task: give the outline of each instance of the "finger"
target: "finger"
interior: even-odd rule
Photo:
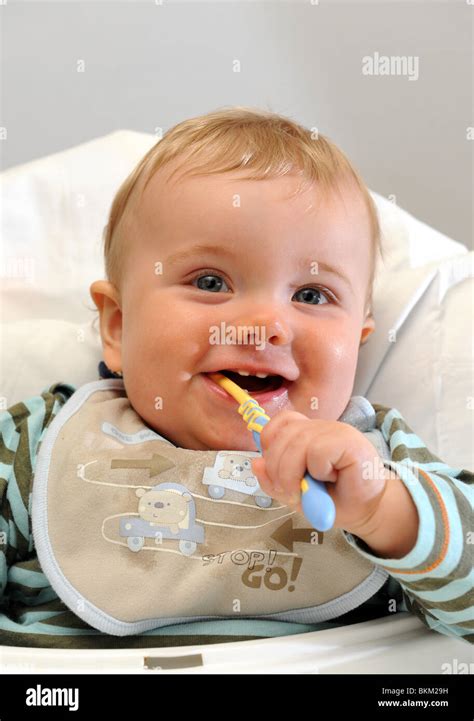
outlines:
[[[265,463],[265,459],[260,458],[252,460],[252,467],[259,481],[261,489],[268,495],[274,499],[276,499],[283,505],[291,507],[294,511],[302,512],[301,505],[301,495],[299,486],[291,492],[288,491],[272,481],[266,470]]]
[[[281,469],[283,463],[290,462],[293,457],[293,450],[298,442],[311,426],[310,419],[304,419],[304,421],[297,421],[293,420],[291,424],[281,427],[280,431],[273,439],[272,443],[263,454],[266,462],[266,470],[273,482],[283,486],[283,479]]]
[[[260,457],[252,460],[252,467],[253,471],[257,477],[261,488],[265,493],[273,498],[276,497],[276,492],[273,483],[271,479],[268,475],[266,471],[265,460]]]
[[[314,443],[310,443],[307,448],[306,463],[306,469],[315,480],[334,483],[338,480],[338,472],[334,467],[331,459],[334,459],[335,455],[340,454],[340,442],[331,437],[323,436]],[[336,442],[336,450],[333,448]]]
[[[367,445],[370,444],[369,452],[371,456],[376,455],[376,451],[370,442],[366,440],[359,431],[348,426],[344,428],[339,427],[332,433],[322,433],[317,443],[313,443],[308,446],[307,461],[307,468],[312,477],[325,482],[336,482],[344,472],[360,464],[361,458],[366,456]]]
[[[296,420],[308,421],[309,419],[302,414],[295,411],[281,411],[268,422],[263,428],[260,435],[260,440],[263,452],[269,448],[274,443],[275,439],[281,432],[284,427]]]
[[[252,459],[251,462],[252,469],[254,473],[254,474],[258,476],[261,472],[263,468],[263,458],[260,456]]]
[[[301,481],[307,469],[307,457],[308,447],[312,444],[313,434],[311,428],[306,428],[303,432],[296,430],[287,440],[285,447],[281,449],[276,474],[276,478],[278,478],[278,483],[289,494],[299,494]]]

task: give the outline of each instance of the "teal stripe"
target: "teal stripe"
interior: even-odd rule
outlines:
[[[8,483],[13,466],[9,464],[6,464],[0,461],[0,477],[6,480],[7,482]]]
[[[25,401],[25,405],[29,408],[31,414],[28,418],[28,436],[29,444],[30,462],[33,468],[33,459],[35,459],[36,452],[38,441],[38,437],[41,433],[46,411],[46,403],[42,396],[35,396]]]
[[[27,611],[27,612],[20,614],[18,618],[22,625],[30,625],[40,621],[46,620],[57,616],[62,615],[63,611]]]
[[[474,588],[474,570],[471,569],[470,573],[463,578],[455,578],[447,585],[434,591],[413,591],[411,589],[409,593],[416,594],[416,597],[428,602],[438,603],[451,601],[462,596]]]
[[[441,621],[451,625],[452,624],[460,623],[474,620],[474,607],[469,608],[458,611],[449,612],[436,609],[430,609],[430,613],[440,619]]]
[[[433,472],[438,472],[443,473],[450,476],[455,476],[459,474],[462,469],[456,468],[451,467],[443,463],[437,462],[426,462],[412,461],[412,463],[428,473]],[[399,462],[404,462],[404,459]]]
[[[97,635],[101,632],[85,629],[72,629],[41,624],[41,620],[30,625],[23,625],[12,621],[6,616],[0,613],[0,630],[9,631],[17,633],[45,635],[69,636],[76,635]]]
[[[463,636],[468,635],[473,633],[473,629],[469,629],[459,626],[455,625],[451,625],[450,628],[460,636]]]
[[[28,512],[24,505],[17,483],[15,472],[12,466],[7,489],[7,497],[10,503],[11,508],[14,521],[25,539],[29,539],[29,527]]]
[[[384,437],[388,442],[389,438],[389,434],[390,428],[394,419],[399,419],[404,420],[400,414],[397,409],[391,409],[386,415],[380,429]]]
[[[10,518],[8,522],[9,530],[7,535],[8,541],[8,545],[16,549],[18,548],[17,529],[13,521]]]
[[[15,424],[11,415],[8,411],[5,411],[0,414],[0,430],[6,447],[12,452],[16,452],[18,446],[20,434],[17,432]],[[0,464],[0,466],[5,467],[4,464]]]
[[[398,446],[403,445],[409,448],[418,448],[425,449],[426,447],[423,441],[415,434],[413,432],[408,434],[402,430],[396,430],[392,435],[390,439],[390,447],[393,452]]]
[[[451,637],[455,636],[460,637],[472,633],[472,629],[470,630],[459,627],[455,625],[447,625],[441,622],[436,620],[429,616],[425,616],[426,621],[428,626],[433,630],[444,635]]]
[[[10,582],[15,582],[30,588],[48,588],[52,586],[43,572],[34,571],[17,566],[12,566],[10,570],[9,577]]]

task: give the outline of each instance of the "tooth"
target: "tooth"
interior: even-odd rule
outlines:
[[[243,376],[249,376],[250,374],[249,372],[242,370],[237,370],[237,374],[238,373]]]
[[[268,377],[268,374],[264,373],[256,373],[256,376],[260,378],[264,378]]]

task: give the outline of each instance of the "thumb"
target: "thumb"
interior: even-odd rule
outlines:
[[[259,481],[261,488],[270,496],[274,491],[273,484],[266,472],[265,461],[264,457],[259,457],[252,460],[252,468]]]
[[[264,468],[264,460],[261,456],[255,458],[251,460],[252,469],[255,474],[259,476],[263,474]]]

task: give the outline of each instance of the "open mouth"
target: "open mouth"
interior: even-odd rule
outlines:
[[[261,378],[254,375],[243,376],[236,372],[228,370],[217,371],[225,376],[250,393],[267,392],[278,390],[284,384],[284,378],[279,375],[270,375],[265,378]]]

